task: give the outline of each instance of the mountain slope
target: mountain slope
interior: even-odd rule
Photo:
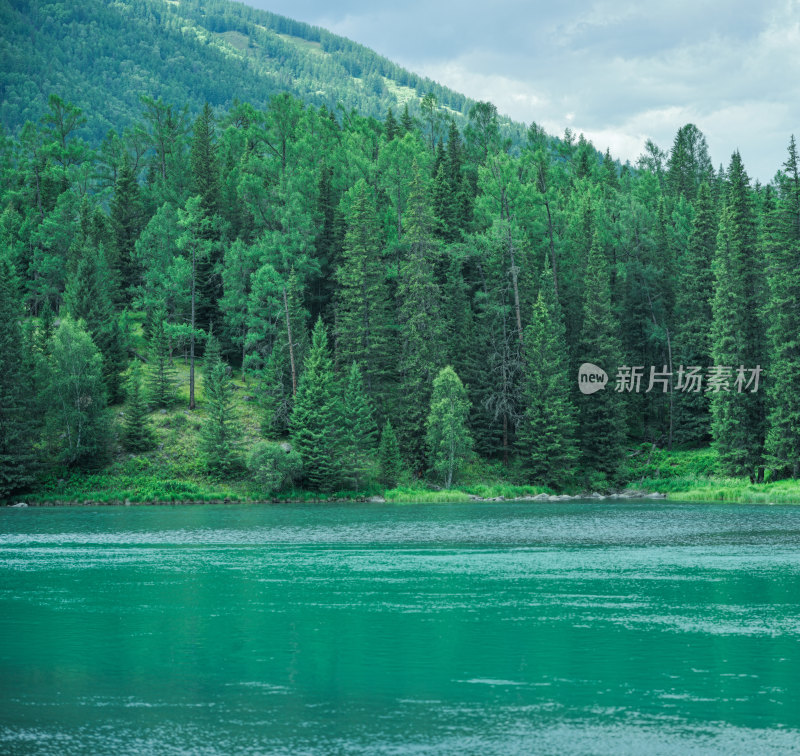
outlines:
[[[440,104],[462,122],[473,102],[462,95],[401,68],[367,48],[319,28],[227,0],[84,0],[80,3],[63,1],[0,0],[0,71],[0,119],[7,130],[14,132],[27,120],[37,120],[46,109],[47,97],[53,92],[81,107],[90,118],[82,135],[96,142],[112,127],[118,130],[140,117],[142,94],[199,112],[204,102],[226,109],[235,99],[263,107],[272,94],[287,91],[314,105],[339,106],[382,118],[389,107],[401,109],[407,102],[412,113],[418,111],[421,96],[432,91]],[[503,130],[512,135],[522,128],[504,119]]]

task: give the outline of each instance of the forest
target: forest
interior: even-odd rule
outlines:
[[[194,118],[207,102],[215,109],[228,110],[237,100],[264,109],[273,94],[289,93],[308,104],[383,118],[389,106],[397,111],[407,104],[416,116],[422,99],[429,91],[462,127],[473,100],[403,68],[363,46],[318,27],[227,0],[87,0],[77,3],[60,0],[0,0],[0,68],[0,122],[14,134],[28,121],[37,121],[47,108],[48,94],[56,92],[83,110],[86,120],[77,127],[77,135],[93,143],[100,143],[112,129],[118,133],[133,126],[141,116],[140,94],[186,107]],[[501,132],[519,142],[525,138],[522,126],[500,116]]]
[[[649,142],[636,166],[622,165],[570,130],[556,140],[533,123],[519,146],[502,135],[495,107],[487,102],[472,104],[462,130],[432,93],[424,97],[416,117],[406,108],[379,118],[305,104],[287,93],[273,96],[265,108],[239,103],[224,111],[206,105],[195,119],[179,104],[142,96],[139,120],[93,145],[78,135],[87,115],[54,93],[43,115],[0,144],[0,419],[0,498],[36,487],[49,477],[101,470],[121,455],[143,455],[155,445],[153,427],[165,411],[203,412],[186,477],[247,478],[269,494],[293,485],[309,491],[358,490],[419,479],[449,488],[475,459],[497,464],[514,480],[555,490],[610,490],[621,484],[623,458],[637,447],[689,449],[714,446],[719,474],[760,482],[798,476],[800,406],[793,382],[800,369],[800,179],[795,141],[789,138],[785,162],[766,186],[750,180],[739,152],[715,170],[703,134],[692,124],[681,127],[668,151]],[[603,368],[610,378],[605,390],[586,395],[579,390],[578,367],[586,362]],[[242,436],[242,405],[257,419],[257,434]],[[702,370],[707,382],[687,380]]]

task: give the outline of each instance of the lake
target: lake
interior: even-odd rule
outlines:
[[[0,509],[0,753],[29,754],[645,754],[800,754],[800,507],[589,501],[552,503],[524,502],[419,505],[255,505]]]

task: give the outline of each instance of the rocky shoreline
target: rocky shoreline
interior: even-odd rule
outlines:
[[[661,499],[666,498],[666,494],[654,492],[628,491],[609,494],[602,494],[595,492],[588,494],[567,495],[565,494],[559,495],[539,494],[531,496],[516,497],[512,499],[507,499],[504,497],[484,498],[470,495],[471,499],[477,501],[547,501],[551,502],[575,500],[594,500],[617,499]]]
[[[291,499],[242,500],[226,498],[203,500],[162,501],[156,500],[147,501],[117,500],[100,501],[96,500],[74,500],[20,501],[4,505],[11,508],[74,506],[149,506],[223,504],[249,503],[257,504],[326,503],[387,503],[382,495],[362,498],[323,498],[311,500]],[[541,494],[509,498],[501,496],[484,498],[476,495],[468,494],[470,501],[481,502],[523,501],[550,502],[588,500],[607,500],[662,499],[667,498],[665,494],[653,492],[627,491],[609,494],[592,493],[571,495],[563,494],[559,495]],[[401,501],[395,501],[391,503],[404,503]]]

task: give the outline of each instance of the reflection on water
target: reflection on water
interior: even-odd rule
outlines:
[[[385,753],[389,754],[800,753],[800,508],[680,504],[659,502],[413,505],[163,507],[0,510],[0,752],[64,754]]]

